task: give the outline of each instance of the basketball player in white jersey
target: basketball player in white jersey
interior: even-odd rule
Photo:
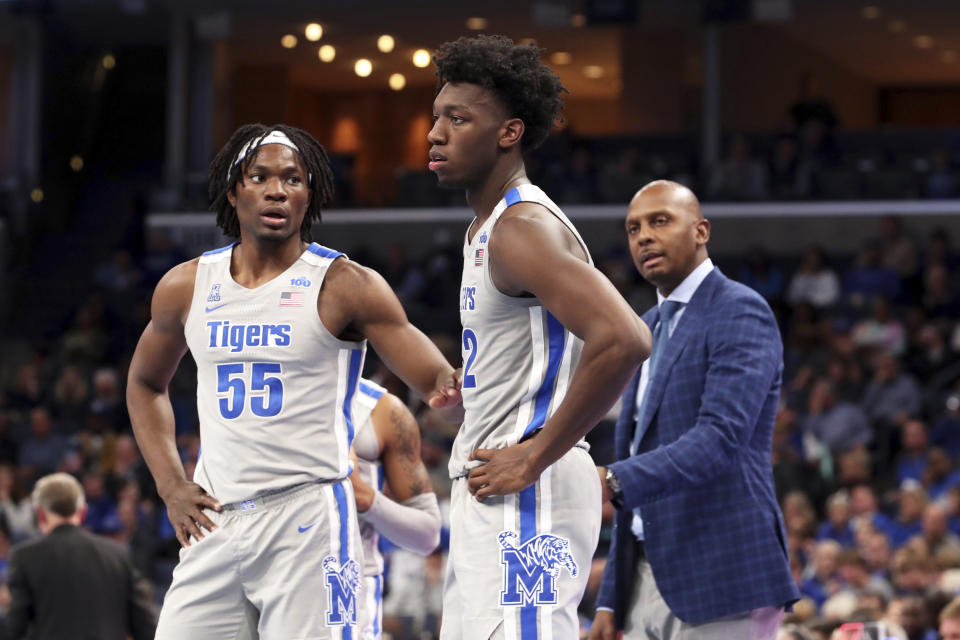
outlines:
[[[362,558],[352,485],[347,478],[350,467],[349,452],[357,427],[351,416],[367,340],[404,381],[436,407],[459,401],[458,377],[429,339],[409,324],[398,300],[382,278],[335,251],[310,242],[310,228],[332,196],[332,176],[324,149],[306,132],[286,125],[246,125],[237,130],[210,165],[210,193],[219,226],[237,242],[170,269],[155,289],[149,322],[130,362],[127,399],[134,431],[183,549],[160,615],[157,639],[235,638],[248,617],[256,620],[260,639],[267,640],[301,637],[355,640]],[[186,477],[175,443],[168,384],[188,348],[197,363],[197,398],[202,449],[192,481]]]
[[[416,419],[399,399],[369,380],[362,379],[356,396],[354,414],[359,426],[354,448],[359,461],[357,467],[351,475],[359,517],[364,559],[364,587],[359,604],[358,615],[359,640],[379,640],[382,636],[382,599],[384,562],[378,546],[381,533],[399,547],[423,555],[431,553],[439,543],[442,522],[436,496],[432,489],[428,473],[420,456],[420,433]],[[390,496],[383,493],[385,486]]]
[[[433,54],[441,87],[434,103],[429,166],[443,187],[462,188],[476,216],[466,232],[460,306],[462,324],[464,421],[451,454],[451,548],[446,574],[441,633],[442,640],[486,640],[490,638],[560,640],[579,637],[576,609],[582,596],[599,532],[601,486],[582,437],[606,414],[651,348],[650,332],[606,278],[594,268],[585,243],[557,206],[526,178],[522,153],[542,143],[562,110],[561,80],[539,61],[539,48],[519,45],[502,36],[481,36],[444,44]]]

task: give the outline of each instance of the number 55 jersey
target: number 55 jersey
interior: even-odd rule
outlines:
[[[455,441],[449,464],[450,478],[462,477],[477,463],[468,462],[468,457],[475,448],[499,449],[517,443],[540,429],[562,401],[580,356],[582,341],[566,329],[536,298],[507,296],[498,290],[492,280],[488,246],[498,221],[507,208],[519,202],[533,202],[543,206],[571,231],[592,264],[586,245],[570,221],[539,187],[528,183],[510,190],[494,209],[487,221],[470,238],[468,230],[464,245],[464,262],[460,296],[460,314],[462,326],[463,386],[464,422]]]
[[[356,432],[350,411],[364,360],[365,342],[346,342],[335,338],[323,325],[318,314],[318,296],[329,266],[343,254],[312,243],[284,273],[252,290],[235,283],[230,271],[233,245],[201,255],[198,265],[192,302],[185,325],[186,342],[197,365],[197,401],[202,449],[193,479],[224,505],[304,483],[347,478],[350,446]]]

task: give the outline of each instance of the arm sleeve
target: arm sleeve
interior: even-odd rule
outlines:
[[[410,551],[424,555],[431,553],[439,545],[442,521],[436,496],[433,492],[417,495],[401,503],[398,503],[377,491],[369,511],[358,514],[359,519],[372,525],[383,535],[399,546]]]

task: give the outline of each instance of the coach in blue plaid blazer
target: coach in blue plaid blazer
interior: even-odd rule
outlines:
[[[604,496],[618,505],[609,556],[598,599],[598,614],[590,637],[605,640],[615,638],[616,630],[626,630],[625,638],[774,638],[783,608],[800,598],[789,569],[784,526],[775,495],[771,464],[771,441],[782,375],[782,345],[776,321],[766,302],[749,288],[726,278],[708,259],[706,249],[710,228],[693,193],[675,182],[657,181],[642,189],[632,201],[626,222],[632,256],[643,277],[657,286],[659,304],[642,317],[654,332],[653,353],[624,392],[615,443],[617,462],[598,469],[605,484]]]

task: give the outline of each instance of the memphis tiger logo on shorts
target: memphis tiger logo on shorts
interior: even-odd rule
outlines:
[[[357,601],[361,586],[361,569],[359,564],[351,558],[341,566],[334,556],[328,556],[323,561],[322,565],[325,571],[325,578],[328,590],[327,626],[340,626],[355,625],[357,621]]]
[[[501,546],[500,561],[504,571],[504,582],[500,600],[501,606],[546,605],[557,604],[557,583],[562,567],[574,578],[579,574],[577,564],[571,553],[569,540],[552,534],[542,534],[532,538],[518,547],[514,545],[519,538],[518,534],[512,531],[502,531],[497,538]]]

